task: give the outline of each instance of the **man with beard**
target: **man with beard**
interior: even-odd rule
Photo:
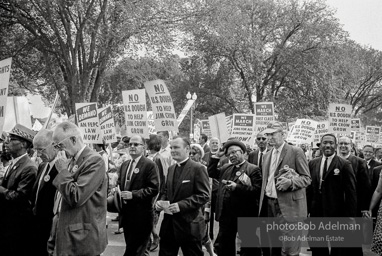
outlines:
[[[180,247],[184,255],[193,256],[203,256],[202,241],[205,235],[205,222],[202,210],[202,207],[208,202],[210,193],[208,174],[207,173],[204,166],[189,159],[190,147],[190,143],[188,139],[179,137],[171,141],[171,154],[176,164],[169,167],[165,188],[155,206],[158,211],[166,210],[165,212],[160,231],[160,237],[159,256],[177,256]]]
[[[337,143],[337,138],[332,134],[326,134],[321,139],[321,149],[323,153],[323,157],[315,158],[309,162],[309,168],[312,179],[312,183],[307,190],[308,212],[311,217],[355,217],[357,213],[357,205],[356,178],[350,162],[336,155]],[[327,245],[327,241],[323,242],[309,242],[312,252],[312,256],[343,255],[350,255],[348,251],[344,248],[339,248],[335,242],[331,243],[331,251],[329,255],[329,249]],[[329,234],[325,229],[325,234],[319,231],[312,230],[312,236],[316,236],[320,237]]]
[[[285,142],[285,134],[282,123],[278,122],[271,122],[263,132],[268,136],[268,143],[275,146],[264,155],[262,173],[262,183],[259,212],[259,215],[265,217],[272,217],[278,224],[291,224],[296,225],[307,217],[306,194],[305,189],[311,182],[307,161],[304,153],[301,148],[290,145]],[[283,240],[280,245],[280,236],[296,237],[301,235],[301,230],[294,229],[292,230],[272,231],[269,235],[271,244],[268,244],[271,248],[272,255],[299,255],[300,249],[300,240],[289,241]],[[290,177],[284,174],[291,173]],[[264,237],[265,243],[269,242]],[[266,247],[262,243],[262,247]]]
[[[259,166],[260,170],[261,168],[262,170],[263,156],[267,151],[267,137],[262,133],[258,133],[256,137],[256,143],[258,147],[258,149],[250,153],[248,158],[248,162],[253,164]]]
[[[37,156],[40,157],[43,162],[39,165],[38,170],[37,178],[33,188],[33,195],[32,199],[33,207],[33,212],[35,216],[35,224],[36,230],[34,236],[36,240],[35,244],[36,248],[36,255],[48,255],[47,247],[47,243],[50,233],[52,225],[54,199],[56,191],[56,187],[52,183],[58,173],[55,167],[55,159],[59,151],[52,146],[53,138],[53,131],[43,129],[38,132],[33,141],[34,148],[37,152]]]
[[[242,142],[235,140],[230,140],[225,143],[223,149],[225,154],[229,159],[231,163],[218,168],[219,156],[212,157],[208,168],[209,177],[218,179],[220,183],[217,196],[216,215],[216,220],[219,221],[219,231],[217,239],[218,245],[218,256],[231,256],[236,254],[235,241],[238,230],[238,218],[243,217],[256,217],[258,210],[258,200],[260,195],[261,181],[261,171],[259,167],[249,163],[243,158],[246,151],[246,147]],[[257,236],[256,238],[257,248],[241,248],[241,255],[261,255]]]
[[[17,256],[30,255],[30,251],[33,246],[33,232],[32,227],[33,221],[33,217],[31,205],[32,189],[36,179],[37,168],[28,155],[27,151],[31,147],[35,132],[20,124],[16,125],[9,134],[5,141],[5,151],[11,153],[12,160],[6,171],[2,182],[0,185],[0,238],[1,244],[0,251],[0,255],[10,256],[17,255]]]

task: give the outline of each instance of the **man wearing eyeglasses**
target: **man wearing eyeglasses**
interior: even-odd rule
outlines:
[[[230,140],[225,143],[223,148],[225,155],[230,160],[230,164],[223,165],[222,167],[218,167],[219,159],[219,155],[212,157],[208,169],[209,177],[218,179],[220,183],[217,194],[216,215],[216,220],[219,221],[219,232],[217,238],[219,256],[227,256],[236,255],[235,241],[238,230],[238,218],[243,217],[256,217],[258,210],[258,202],[260,194],[261,182],[261,171],[259,167],[247,162],[244,157],[246,151],[246,147],[242,142],[235,140]],[[254,236],[254,240],[257,244],[257,248],[241,248],[241,255],[261,255],[258,238]]]
[[[20,124],[16,124],[9,134],[4,143],[6,152],[10,153],[12,157],[11,163],[6,170],[2,183],[0,185],[0,239],[1,243],[0,250],[0,255],[30,255],[34,248],[33,241],[33,215],[31,205],[32,189],[36,179],[37,168],[26,152],[31,148],[35,132]]]
[[[55,166],[58,172],[53,184],[61,194],[55,202],[54,210],[59,212],[55,242],[55,254],[60,255],[101,255],[105,249],[107,244],[106,221],[107,177],[105,170],[105,163],[101,156],[83,143],[81,131],[75,124],[68,122],[64,122],[56,126],[53,135],[54,147],[65,154],[59,153],[56,159]]]
[[[281,122],[270,122],[267,126],[263,133],[268,136],[268,142],[275,147],[264,155],[262,173],[262,183],[259,212],[260,216],[267,217],[272,217],[274,221],[280,222],[280,224],[287,223],[297,223],[307,217],[307,205],[305,188],[310,185],[311,181],[308,165],[305,155],[301,148],[290,145],[285,142],[285,132]],[[297,237],[301,232],[297,230],[282,230],[282,233],[275,231],[270,236],[273,242],[271,250],[272,255],[299,255],[300,251],[300,242],[297,238],[293,241],[287,241],[283,240],[281,244],[278,237],[287,236],[292,236]],[[285,170],[286,166],[294,170],[296,174],[291,178],[282,175]],[[262,242],[267,239],[262,237]],[[274,243],[277,243],[275,247]]]
[[[159,191],[159,175],[157,165],[152,161],[144,156],[145,148],[144,139],[138,135],[133,135],[129,142],[129,153],[132,159],[123,163],[121,167],[120,176],[118,182],[121,190],[122,204],[122,210],[120,214],[122,226],[124,230],[124,235],[126,246],[124,256],[134,255],[139,256],[144,255],[148,245],[153,225],[154,218],[153,205],[155,198]]]
[[[256,165],[259,166],[260,170],[262,168],[263,158],[264,155],[267,151],[267,137],[262,133],[258,133],[256,137],[256,143],[258,147],[258,149],[250,153],[248,157],[248,162]]]
[[[33,212],[35,216],[35,232],[34,234],[36,249],[35,255],[48,255],[47,248],[47,241],[48,241],[52,225],[54,200],[56,192],[56,188],[52,183],[58,173],[55,165],[55,161],[58,151],[52,144],[53,142],[53,131],[45,129],[41,129],[34,138],[33,143],[35,151],[37,151],[37,156],[41,158],[43,162],[39,165],[37,173],[37,178],[33,188],[33,195],[32,199],[33,207]]]

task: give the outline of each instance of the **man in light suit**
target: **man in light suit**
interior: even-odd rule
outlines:
[[[307,217],[307,208],[305,188],[311,183],[311,178],[309,173],[308,164],[304,153],[301,148],[288,145],[284,140],[285,134],[283,128],[282,123],[278,122],[271,122],[263,132],[268,136],[268,142],[275,147],[264,155],[264,161],[262,170],[263,174],[262,186],[260,200],[259,212],[260,216],[276,218],[281,223],[285,222],[296,223]],[[275,244],[279,239],[279,235],[271,234],[272,255],[299,255],[300,249],[300,241],[297,240],[293,241],[282,241],[282,248],[278,248]],[[281,174],[286,167],[293,169],[298,174],[289,179]],[[302,230],[283,230],[282,236],[298,236]]]
[[[37,156],[41,158],[43,162],[39,165],[36,182],[33,187],[32,201],[33,205],[33,211],[35,218],[35,232],[34,234],[36,249],[35,255],[48,255],[47,246],[47,241],[48,241],[52,225],[54,200],[56,191],[56,187],[52,183],[58,173],[55,166],[55,159],[59,151],[52,146],[53,138],[53,131],[45,129],[43,129],[38,132],[33,141],[34,148],[37,152]]]
[[[33,215],[31,205],[32,189],[36,179],[37,168],[35,164],[28,155],[27,150],[33,146],[32,143],[35,132],[20,124],[16,124],[9,134],[5,141],[5,150],[11,154],[12,160],[5,173],[4,178],[0,186],[0,255],[9,256],[17,255],[18,256],[31,255],[31,250],[34,240],[30,238],[33,237]]]
[[[100,155],[91,149],[83,143],[81,131],[75,124],[68,122],[63,122],[56,127],[53,134],[53,139],[56,149],[63,150],[65,154],[59,154],[55,164],[58,173],[53,183],[62,196],[55,243],[55,250],[58,256],[63,255],[100,255],[105,249],[107,244],[106,221],[107,184],[108,180],[105,171],[105,163]],[[64,155],[71,158],[67,160]]]
[[[307,188],[308,212],[311,217],[355,217],[357,212],[356,177],[351,164],[348,160],[343,159],[336,154],[337,145],[337,141],[335,136],[331,134],[326,134],[321,139],[321,149],[323,153],[323,157],[315,158],[309,162],[309,168],[312,179],[312,184]],[[329,250],[327,247],[327,242],[322,243],[318,242],[314,243],[310,242],[312,253],[313,256],[325,256],[329,255]],[[331,251],[330,255],[352,255],[344,248],[338,248],[335,243],[331,243]],[[318,236],[327,235],[328,231],[323,234],[313,230]],[[311,236],[315,236],[314,232]]]
[[[257,149],[249,154],[248,158],[248,162],[256,165],[259,166],[260,169],[262,169],[263,159],[263,157],[267,151],[267,140],[268,138],[263,134],[265,133],[258,133],[256,137],[256,144],[258,145],[258,149]]]
[[[208,174],[204,166],[189,159],[190,145],[189,139],[177,137],[171,143],[171,154],[176,163],[169,168],[166,185],[165,189],[156,204],[157,211],[165,210],[164,218],[161,225],[160,234],[160,245],[159,256],[177,256],[180,247],[185,256],[203,256],[202,245],[202,240],[206,233],[206,227],[204,218],[202,208],[208,201],[210,196],[210,190]]]
[[[145,143],[143,138],[138,135],[133,135],[130,140],[129,145],[129,153],[132,159],[123,163],[121,167],[121,171],[118,183],[121,189],[122,205],[122,210],[120,214],[121,222],[124,231],[124,235],[126,246],[124,255],[128,256],[132,255],[143,256],[150,240],[150,236],[153,226],[153,206],[154,200],[159,190],[159,178],[157,166],[154,162],[143,155],[145,151]]]

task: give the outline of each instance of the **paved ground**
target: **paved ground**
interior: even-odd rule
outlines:
[[[122,256],[124,252],[125,246],[123,234],[119,234],[119,235],[114,234],[118,227],[118,222],[114,222],[110,220],[114,218],[115,218],[116,214],[110,213],[109,212],[107,216],[108,230],[108,246],[106,250],[102,255],[105,256]],[[375,256],[378,255],[371,252],[370,253],[369,247],[370,246],[364,246],[364,256]],[[306,249],[308,248],[303,248],[302,253],[301,251],[300,256],[304,256],[311,255],[311,253]],[[155,251],[150,253],[150,256],[157,256],[158,254],[158,250]],[[218,231],[217,229],[218,225],[215,225],[216,229],[215,227],[214,231],[216,235]],[[208,256],[208,254],[205,250],[205,255]],[[182,255],[180,251],[179,255]],[[161,221],[161,217],[160,220],[158,221]]]

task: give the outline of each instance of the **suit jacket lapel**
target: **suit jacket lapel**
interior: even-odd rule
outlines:
[[[172,202],[173,200],[174,195],[173,192],[173,180],[174,176],[175,168],[176,165],[171,165],[173,166],[169,167],[167,178],[167,196],[169,201]]]
[[[320,171],[322,159],[322,155],[320,158],[319,156],[319,161],[317,161],[315,168],[315,173],[316,177],[315,178],[318,185],[319,186],[321,178],[320,177]]]
[[[127,160],[126,168],[122,169],[121,172],[121,191],[126,191],[125,185],[126,181],[126,178],[129,167],[131,160]]]
[[[132,170],[131,180],[130,185],[142,169],[143,164],[144,160],[145,159],[142,159],[146,157],[142,156],[141,157],[137,163],[134,169],[134,170]],[[133,172],[136,170],[135,169],[138,169],[138,172],[137,173]]]
[[[193,160],[189,159],[183,169],[180,175],[178,181],[177,179],[177,184],[175,184],[174,197],[175,198],[182,184],[182,182],[189,172],[190,170],[190,161],[192,161]],[[175,173],[175,169],[174,167],[174,171]]]
[[[279,168],[279,167],[283,160],[283,159],[285,156],[289,148],[289,145],[285,143],[285,144],[281,152],[276,168],[277,173]],[[276,177],[276,174],[275,175]]]
[[[243,173],[244,173],[247,167],[247,162],[246,162],[241,165],[239,171],[238,169],[234,175],[233,181],[236,182],[242,174]],[[241,174],[237,175],[238,171]],[[231,173],[233,169],[234,168],[232,168]]]
[[[39,166],[38,173],[36,178],[36,182],[34,183],[33,190],[35,194],[39,192],[37,191],[40,178],[45,168],[45,166],[49,163],[45,162]]]
[[[335,168],[333,167],[337,166],[338,157],[340,157],[336,155],[332,160],[323,178],[324,181],[331,171],[332,172]]]

